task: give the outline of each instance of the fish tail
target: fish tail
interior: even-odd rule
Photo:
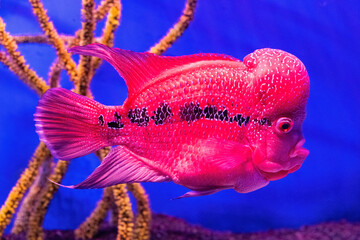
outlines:
[[[108,140],[102,134],[101,128],[104,124],[104,119],[100,117],[104,111],[105,113],[107,108],[112,108],[103,105],[95,101],[62,88],[52,88],[45,93],[40,100],[34,115],[36,124],[36,132],[38,133],[40,140],[44,142],[50,150],[54,157],[64,160],[69,160],[78,157],[86,155],[108,145]]]

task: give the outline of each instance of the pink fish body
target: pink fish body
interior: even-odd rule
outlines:
[[[87,179],[71,188],[100,188],[121,183],[138,182],[155,182],[172,181],[191,189],[184,197],[206,195],[225,189],[233,189],[241,193],[253,191],[266,185],[272,180],[280,179],[300,168],[309,152],[302,147],[305,141],[302,132],[302,124],[305,118],[310,84],[308,75],[304,66],[298,58],[281,50],[267,49],[256,50],[241,61],[229,56],[214,54],[204,54],[176,57],[162,57],[147,53],[139,53],[109,47],[99,44],[71,48],[70,52],[99,57],[111,63],[125,80],[130,94],[122,106],[105,106],[95,101],[61,88],[54,88],[47,91],[40,100],[35,116],[37,132],[56,158],[67,160],[88,154],[106,146],[113,146],[109,154]]]

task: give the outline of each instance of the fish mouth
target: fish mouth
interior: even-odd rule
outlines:
[[[271,181],[277,180],[286,177],[290,173],[297,171],[301,166],[308,155],[310,150],[305,149],[303,146],[305,142],[305,138],[301,138],[296,144],[290,151],[287,156],[285,160],[279,161],[272,161],[266,160],[256,164],[256,168],[257,168],[259,172],[266,180]]]
[[[290,173],[292,173],[298,170],[301,166],[302,165],[297,165],[288,170],[282,170],[274,172],[267,172],[260,169],[258,169],[262,176],[269,181],[273,181],[278,180],[285,177],[286,176]]]
[[[289,156],[291,158],[299,158],[304,159],[308,156],[309,152],[310,151],[304,148],[303,149],[304,142],[305,144],[305,140],[304,138],[300,140],[293,149],[293,150],[290,151]]]

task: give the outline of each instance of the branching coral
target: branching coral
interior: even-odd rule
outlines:
[[[51,43],[55,48],[60,61],[64,64],[65,68],[73,81],[75,82],[78,78],[78,74],[76,70],[76,63],[71,59],[70,55],[67,51],[63,40],[59,36],[53,24],[50,20],[40,0],[29,0],[33,8],[33,12],[45,34]]]
[[[110,209],[113,203],[114,198],[113,197],[113,191],[112,187],[107,187],[104,191],[103,195],[101,199],[98,203],[96,207],[91,214],[75,231],[75,235],[77,239],[91,239],[97,232],[99,228],[100,223],[102,223],[106,217],[108,212]]]
[[[102,62],[99,58],[85,56],[80,56],[79,64],[75,63],[67,49],[74,45],[84,45],[97,42],[113,47],[114,34],[119,25],[122,7],[119,0],[102,0],[98,6],[91,0],[83,0],[82,13],[82,28],[71,36],[59,34],[40,0],[29,0],[35,15],[44,33],[40,35],[13,36],[6,31],[4,20],[0,16],[0,43],[6,51],[0,51],[0,62],[5,65],[40,96],[51,87],[59,87],[61,71],[66,71],[74,85],[74,92],[92,98],[89,86],[95,72]],[[53,197],[59,187],[46,179],[48,177],[51,181],[60,183],[69,167],[69,162],[60,160],[53,164],[51,153],[42,141],[35,151],[28,165],[11,191],[0,210],[0,237],[4,233],[21,201],[22,205],[18,213],[12,230],[13,234],[25,233],[28,239],[44,239],[42,226],[46,212]],[[106,218],[108,211],[112,210],[118,229],[117,239],[150,239],[150,229],[151,213],[147,196],[141,185],[137,183],[118,185],[104,189],[103,196],[92,213],[74,232],[77,239],[91,239],[97,232],[100,223]],[[19,43],[28,43],[49,44],[53,46],[56,52],[57,56],[50,68],[47,82],[38,76],[36,72],[30,68],[22,54],[18,50]],[[183,33],[193,18],[197,0],[187,0],[184,11],[178,21],[160,41],[148,51],[159,55],[166,51]],[[98,22],[107,17],[101,37],[94,37],[94,31]],[[137,213],[134,218],[128,191],[135,197]],[[97,152],[98,159],[102,160],[109,151],[108,147]],[[22,200],[26,192],[28,193],[23,201]]]
[[[134,239],[140,240],[143,239],[149,239],[149,235],[150,227],[149,223],[151,219],[151,213],[149,207],[149,202],[147,197],[145,191],[139,183],[134,183],[132,184],[127,184],[127,186],[128,190],[132,193],[136,200],[137,210],[138,214],[135,220]]]
[[[33,182],[38,174],[39,168],[42,163],[47,159],[51,157],[50,151],[46,148],[45,144],[41,142],[35,151],[30,161],[27,169],[25,169],[16,184],[11,191],[7,199],[0,210],[0,231],[1,235],[2,235],[6,227],[10,222],[14,213],[25,193],[30,186]]]
[[[19,210],[17,213],[17,216],[12,229],[12,233],[18,234],[19,233],[23,233],[27,231],[28,226],[27,224],[31,215],[31,211],[38,201],[38,197],[41,193],[46,184],[48,180],[49,175],[51,174],[52,164],[53,161],[51,157],[44,161],[39,170],[39,174],[36,178],[26,197],[23,201]]]
[[[3,45],[7,52],[1,54],[6,56],[2,57],[5,58],[4,64],[9,67],[9,69],[17,74],[21,80],[23,80],[27,85],[33,89],[40,95],[50,88],[46,84],[43,79],[38,76],[26,63],[25,59],[18,50],[17,44],[14,39],[10,34],[5,31],[5,25],[4,21],[0,18],[0,41],[1,45]]]

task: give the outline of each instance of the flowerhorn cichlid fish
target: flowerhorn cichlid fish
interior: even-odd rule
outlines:
[[[284,51],[272,49],[260,49],[246,56],[243,61],[225,55],[215,54],[203,54],[175,57],[156,56],[150,53],[140,53],[108,47],[100,44],[72,47],[69,52],[98,57],[107,61],[114,66],[128,86],[128,97],[122,106],[105,106],[95,101],[61,88],[50,89],[41,98],[35,114],[36,130],[41,139],[48,147],[56,158],[67,160],[86,155],[106,146],[113,146],[107,156],[87,179],[71,188],[101,188],[121,183],[173,181],[192,190],[181,197],[199,196],[210,194],[226,189],[233,189],[241,194],[256,190],[299,169],[309,152],[303,146],[305,141],[302,132],[302,126],[305,116],[310,84],[308,75],[304,65],[298,58]]]

